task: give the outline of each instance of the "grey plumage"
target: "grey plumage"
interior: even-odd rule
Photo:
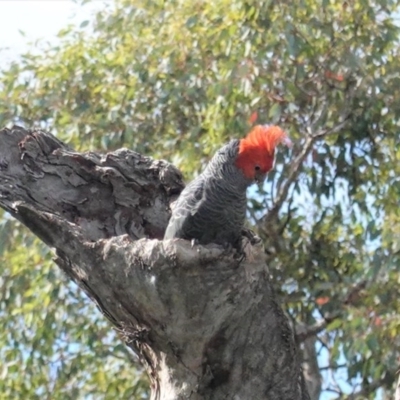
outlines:
[[[205,170],[183,190],[174,207],[165,235],[164,239],[181,238],[189,240],[195,239],[202,244],[212,243],[238,245],[246,215],[246,189],[253,182],[244,176],[243,172],[234,165],[237,157],[239,148],[239,140],[232,140],[218,151],[209,163]]]

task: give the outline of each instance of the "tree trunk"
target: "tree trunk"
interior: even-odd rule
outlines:
[[[0,131],[0,205],[55,250],[57,263],[67,275],[79,285],[113,324],[128,346],[136,352],[149,373],[152,389],[152,399],[249,399],[289,400],[308,399],[292,330],[278,303],[270,281],[262,246],[252,247],[252,256],[243,261],[233,252],[216,245],[194,246],[184,240],[161,241],[170,215],[169,205],[183,188],[181,175],[176,168],[164,161],[157,161],[126,149],[101,156],[93,153],[77,154],[48,133],[16,127]]]
[[[396,383],[395,394],[395,400],[400,400],[400,374]]]

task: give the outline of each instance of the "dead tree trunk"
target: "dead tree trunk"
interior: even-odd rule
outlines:
[[[0,130],[0,205],[56,251],[55,261],[67,275],[83,289],[121,334],[127,345],[137,353],[149,374],[152,386],[152,399],[184,399],[299,400],[308,399],[304,384],[293,335],[287,319],[278,304],[270,282],[261,247],[253,248],[254,259],[241,261],[231,252],[227,252],[217,245],[193,247],[185,240],[161,241],[169,216],[169,202],[181,192],[183,185],[179,171],[165,161],[157,161],[125,149],[102,156],[92,153],[78,154],[49,134],[41,131],[28,131],[19,127]]]

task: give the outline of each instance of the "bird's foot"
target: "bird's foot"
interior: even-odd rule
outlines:
[[[254,262],[253,247],[252,241],[246,236],[243,236],[241,242],[241,246],[240,251],[241,257],[240,262],[247,260],[250,262]]]
[[[243,228],[241,232],[242,237],[244,237],[248,239],[251,245],[256,245],[260,243],[261,242],[261,238],[257,235],[250,229],[246,228]]]
[[[195,245],[198,245],[199,244],[199,240],[194,238],[191,240],[191,248],[193,249]]]
[[[247,259],[249,262],[253,262],[254,260],[253,246],[257,245],[261,243],[261,238],[257,235],[251,230],[244,227],[241,232],[241,239],[239,245],[237,246],[239,259],[239,263]]]

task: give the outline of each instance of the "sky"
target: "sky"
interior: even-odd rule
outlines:
[[[17,59],[18,55],[29,49],[29,43],[33,43],[39,39],[44,41],[57,42],[57,33],[68,24],[73,23],[78,25],[82,22],[87,19],[97,10],[101,9],[107,0],[95,0],[83,6],[75,1],[67,0],[0,0],[0,60],[1,64]]]

